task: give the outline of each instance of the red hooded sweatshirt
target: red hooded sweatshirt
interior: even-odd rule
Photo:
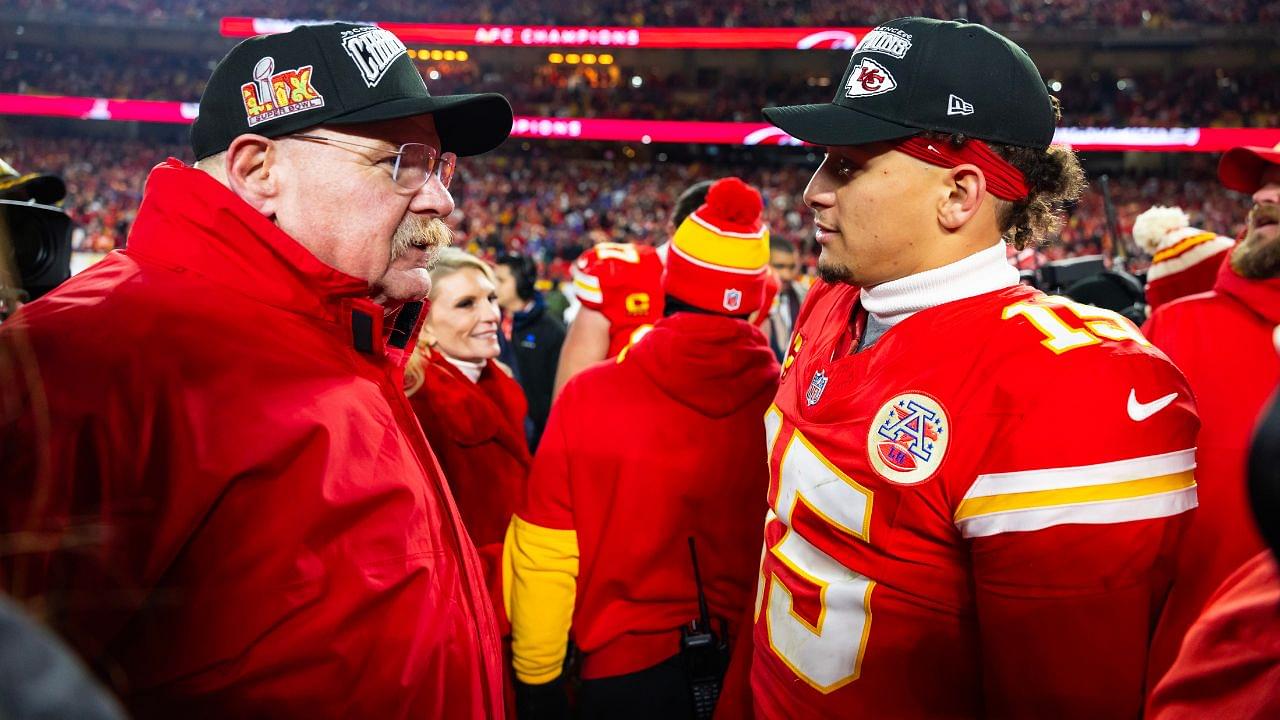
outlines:
[[[171,160],[152,171],[128,246],[28,306],[0,329],[0,356],[38,369],[29,384],[0,383],[0,537],[28,539],[0,554],[2,589],[43,608],[49,621],[107,678],[137,717],[488,718],[502,715],[500,650],[479,559],[402,388],[402,362],[420,323],[417,303],[390,317],[368,299],[368,283],[331,269],[207,174]]]
[[[763,415],[775,393],[779,368],[761,332],[743,321],[717,316],[681,313],[665,318],[617,360],[595,365],[571,380],[555,404],[505,549],[516,674],[524,683],[546,683],[559,675],[571,619],[573,637],[586,656],[582,676],[590,678],[626,674],[652,666],[679,652],[679,627],[698,616],[697,598],[687,539],[695,537],[704,587],[713,615],[729,622],[731,639],[754,594],[768,481]]]
[[[1180,368],[1191,385],[1202,422],[1196,453],[1199,505],[1180,547],[1176,576],[1152,645],[1147,684],[1152,688],[1172,663],[1188,629],[1219,585],[1246,561],[1265,547],[1253,524],[1246,491],[1246,467],[1250,440],[1263,407],[1280,380],[1280,362],[1272,336],[1280,320],[1280,279],[1249,280],[1239,276],[1224,262],[1213,291],[1189,296],[1160,307],[1143,327],[1148,338]]]

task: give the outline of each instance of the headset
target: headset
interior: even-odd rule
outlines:
[[[522,300],[528,301],[533,299],[536,293],[537,269],[536,263],[531,257],[513,253],[508,253],[498,261],[511,269],[516,285],[517,296]]]

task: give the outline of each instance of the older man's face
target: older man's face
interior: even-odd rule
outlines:
[[[281,195],[275,220],[280,227],[334,269],[369,282],[371,298],[387,306],[426,297],[431,287],[429,269],[440,247],[449,244],[450,232],[442,220],[454,210],[453,198],[434,173],[418,191],[402,188],[392,179],[393,153],[405,142],[419,142],[440,148],[440,139],[430,116],[355,125],[332,125],[309,129],[306,133],[373,147],[365,148],[342,144],[283,138],[274,144],[281,177]]]
[[[1233,269],[1243,277],[1254,279],[1266,279],[1280,277],[1280,166],[1268,165],[1261,178],[1262,185],[1252,196],[1254,205],[1248,216],[1248,223],[1245,237],[1232,253],[1230,261]]]

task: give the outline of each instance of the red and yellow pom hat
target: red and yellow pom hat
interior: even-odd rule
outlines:
[[[769,232],[762,220],[763,203],[760,193],[737,177],[728,177],[715,182],[709,189],[705,203],[687,217],[677,229],[670,243],[663,288],[668,295],[700,309],[735,316],[744,316],[761,308],[769,256]]]

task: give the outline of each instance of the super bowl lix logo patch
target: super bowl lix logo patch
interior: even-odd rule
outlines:
[[[846,92],[845,97],[849,98],[875,96],[893,91],[897,86],[896,82],[891,74],[883,65],[868,57],[863,57],[858,65],[851,72],[845,86]]]
[[[313,65],[308,65],[275,73],[275,59],[266,55],[253,68],[253,80],[241,85],[242,99],[249,127],[282,117],[323,107],[325,103],[324,98],[312,85]]]
[[[948,446],[951,428],[945,409],[935,398],[917,393],[905,393],[892,398],[877,411],[871,423],[866,444],[870,463],[877,473],[887,480],[898,484],[912,485],[924,482],[934,475],[942,463]]]

